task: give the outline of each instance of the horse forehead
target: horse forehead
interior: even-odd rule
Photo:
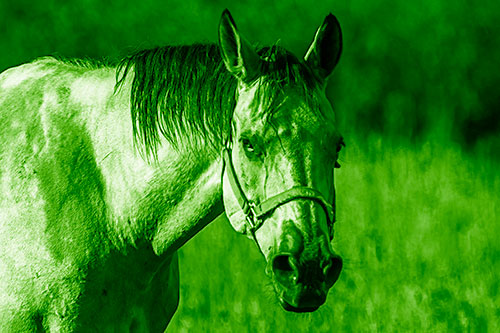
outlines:
[[[287,87],[274,103],[274,110],[266,110],[262,103],[255,103],[257,85],[249,88],[240,90],[240,97],[235,115],[240,121],[241,127],[249,129],[253,132],[259,132],[269,137],[276,136],[284,138],[304,138],[304,134],[310,134],[322,140],[326,137],[331,137],[335,135],[336,131],[335,117],[330,103],[321,92],[314,92],[309,96],[305,96],[292,87]],[[272,126],[268,126],[271,122]]]
[[[294,101],[296,102],[286,103],[273,115],[273,121],[276,125],[276,132],[277,136],[283,139],[314,141],[323,141],[327,139],[332,139],[336,132],[335,120],[328,114],[328,110],[326,110],[317,105],[311,105],[301,101]]]

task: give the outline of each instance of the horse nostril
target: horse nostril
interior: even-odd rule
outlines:
[[[326,282],[327,287],[330,288],[337,280],[340,274],[342,267],[342,259],[338,256],[333,256],[329,264],[325,267],[323,271],[324,271]]]
[[[295,264],[294,265],[294,260],[292,256],[288,255],[278,255],[274,257],[272,263],[272,267],[276,280],[281,284],[288,287],[295,284],[298,276],[298,270]]]

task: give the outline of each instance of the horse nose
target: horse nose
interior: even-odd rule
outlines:
[[[325,278],[326,285],[329,289],[336,282],[340,274],[342,267],[342,260],[340,256],[336,255],[332,255],[330,259],[328,261],[323,270],[323,271]]]
[[[278,282],[285,287],[289,288],[296,284],[299,274],[296,259],[290,254],[278,254],[273,258],[272,263],[272,269],[275,277]]]

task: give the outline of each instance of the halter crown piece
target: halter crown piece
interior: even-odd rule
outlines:
[[[231,147],[226,145],[223,151],[224,168],[232,191],[241,209],[245,216],[246,226],[247,232],[250,232],[255,240],[255,233],[263,224],[265,216],[273,211],[278,207],[296,199],[306,199],[315,201],[322,207],[326,214],[330,237],[330,240],[333,236],[334,213],[332,205],[326,202],[321,193],[317,190],[313,188],[301,186],[295,186],[285,191],[271,197],[256,205],[255,203],[247,199],[243,191],[236,175],[232,161],[231,152]]]

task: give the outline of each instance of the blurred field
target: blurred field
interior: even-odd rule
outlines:
[[[169,332],[226,331],[275,332],[381,331],[500,332],[500,199],[500,27],[497,16],[500,4],[490,0],[475,4],[427,0],[417,2],[399,1],[316,1],[255,1],[236,4],[227,0],[205,2],[193,0],[163,2],[155,0],[131,3],[121,0],[106,3],[95,0],[75,2],[48,0],[41,2],[0,0],[0,70],[28,61],[39,56],[56,53],[67,56],[105,58],[112,62],[135,50],[158,45],[216,41],[218,19],[225,6],[230,9],[241,31],[252,41],[268,44],[278,41],[298,55],[304,53],[317,27],[329,11],[339,17],[344,33],[344,53],[326,92],[335,105],[340,127],[347,142],[336,177],[338,217],[334,246],[345,259],[343,273],[331,292],[326,305],[313,314],[291,314],[280,310],[264,272],[264,260],[253,243],[232,231],[227,221],[220,219],[210,225],[180,250],[181,274],[181,305],[169,328]]]
[[[500,306],[498,274],[500,270],[498,232],[500,180],[499,165],[482,158],[474,159],[461,153],[456,147],[444,147],[431,143],[412,148],[384,145],[382,140],[373,138],[371,147],[360,147],[353,143],[346,148],[342,166],[337,176],[339,222],[336,226],[335,248],[344,256],[344,271],[328,297],[327,304],[315,313],[301,315],[286,313],[279,308],[264,273],[264,261],[251,241],[236,235],[224,219],[216,221],[183,247],[181,254],[181,309],[174,317],[169,332],[212,331],[246,331],[273,332],[288,329],[298,332],[354,331],[378,331],[495,332],[500,329]]]

